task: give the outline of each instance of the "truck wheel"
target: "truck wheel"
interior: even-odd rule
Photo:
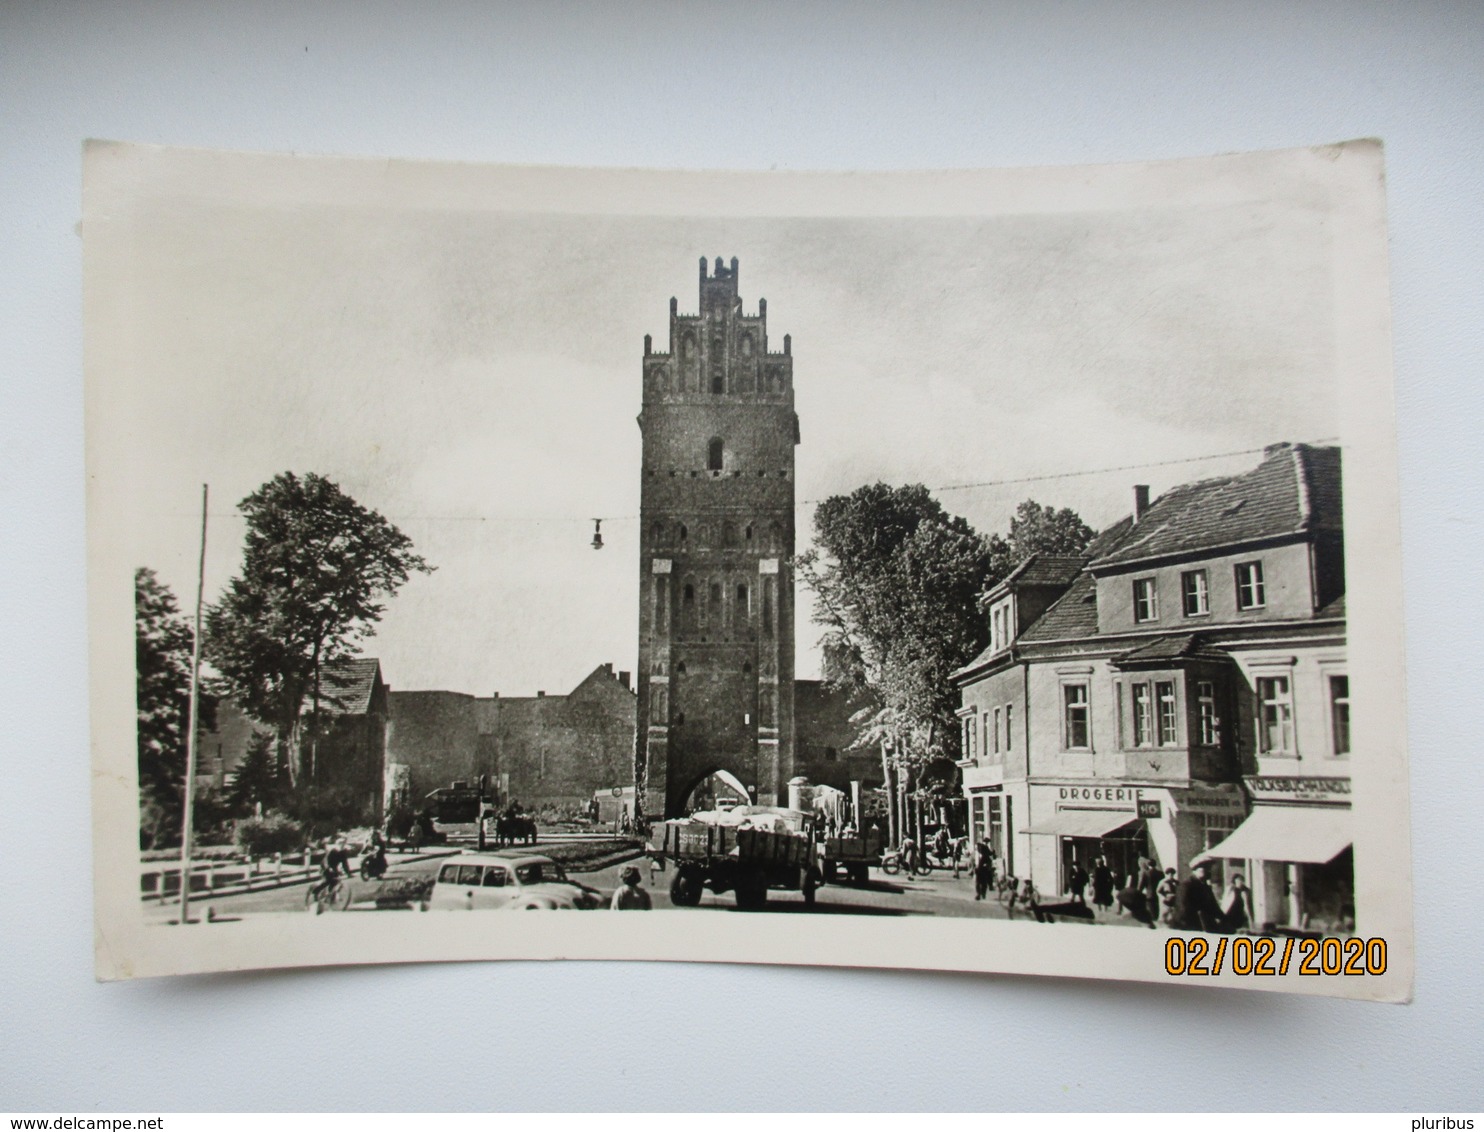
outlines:
[[[745,910],[761,910],[766,904],[768,891],[765,883],[754,880],[740,882],[735,888],[735,897],[737,908]]]
[[[670,896],[672,904],[678,907],[694,907],[699,905],[702,896],[703,886],[701,878],[692,872],[680,871],[674,877],[670,886]]]

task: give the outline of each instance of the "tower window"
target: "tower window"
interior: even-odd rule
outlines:
[[[708,445],[708,459],[707,464],[708,470],[718,471],[723,469],[724,441],[719,437],[712,437]]]
[[[736,590],[736,597],[739,613],[742,618],[746,618],[749,612],[748,599],[748,587],[744,584],[739,584]]]
[[[688,529],[686,525],[682,523],[679,527],[678,537],[681,542],[687,541],[688,536]]]

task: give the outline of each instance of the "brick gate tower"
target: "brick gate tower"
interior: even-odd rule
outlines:
[[[794,449],[799,440],[788,335],[779,354],[768,349],[765,299],[754,316],[744,313],[738,293],[738,260],[716,260],[712,273],[700,259],[698,315],[679,314],[671,297],[668,351],[656,351],[646,334],[643,367],[639,645],[639,696],[635,746],[635,780],[643,814],[678,816],[695,785],[720,769],[733,773],[764,804],[784,804],[794,762],[794,588],[790,560],[794,550]]]

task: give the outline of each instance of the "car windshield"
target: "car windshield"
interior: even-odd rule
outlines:
[[[521,884],[534,884],[546,882],[559,882],[567,880],[564,872],[560,865],[550,862],[533,862],[517,866],[516,875]]]

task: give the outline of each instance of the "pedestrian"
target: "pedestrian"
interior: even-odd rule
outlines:
[[[1233,873],[1223,904],[1222,931],[1232,934],[1242,931],[1251,925],[1253,917],[1251,894],[1242,872]]]
[[[1170,867],[1165,870],[1164,878],[1158,882],[1156,891],[1159,903],[1161,921],[1169,926],[1173,926],[1175,919],[1175,904],[1179,886],[1175,867]]]
[[[1221,932],[1223,924],[1222,910],[1208,882],[1208,867],[1202,862],[1194,867],[1190,876],[1180,883],[1176,893],[1173,926],[1182,931],[1201,931],[1215,933]]]
[[[995,876],[994,856],[992,848],[986,838],[982,838],[974,845],[973,858],[973,867],[975,886],[975,901],[986,899],[994,884]]]
[[[630,865],[624,868],[620,875],[621,884],[614,892],[610,905],[610,910],[652,910],[652,902],[649,893],[640,886],[641,874],[637,867]]]
[[[1152,907],[1147,901],[1145,892],[1136,886],[1131,886],[1120,891],[1117,895],[1117,901],[1121,913],[1125,911],[1138,922],[1143,923],[1152,929],[1156,926]]]
[[[1095,904],[1106,912],[1112,909],[1115,884],[1113,875],[1104,857],[1100,856],[1096,859],[1091,878]]]
[[[1138,886],[1144,895],[1146,905],[1152,918],[1158,914],[1161,904],[1158,890],[1162,877],[1156,863],[1152,858],[1141,858]]]
[[[1086,904],[1084,893],[1089,880],[1089,875],[1082,867],[1080,863],[1074,859],[1068,879],[1068,890],[1074,903],[1081,904]]]

